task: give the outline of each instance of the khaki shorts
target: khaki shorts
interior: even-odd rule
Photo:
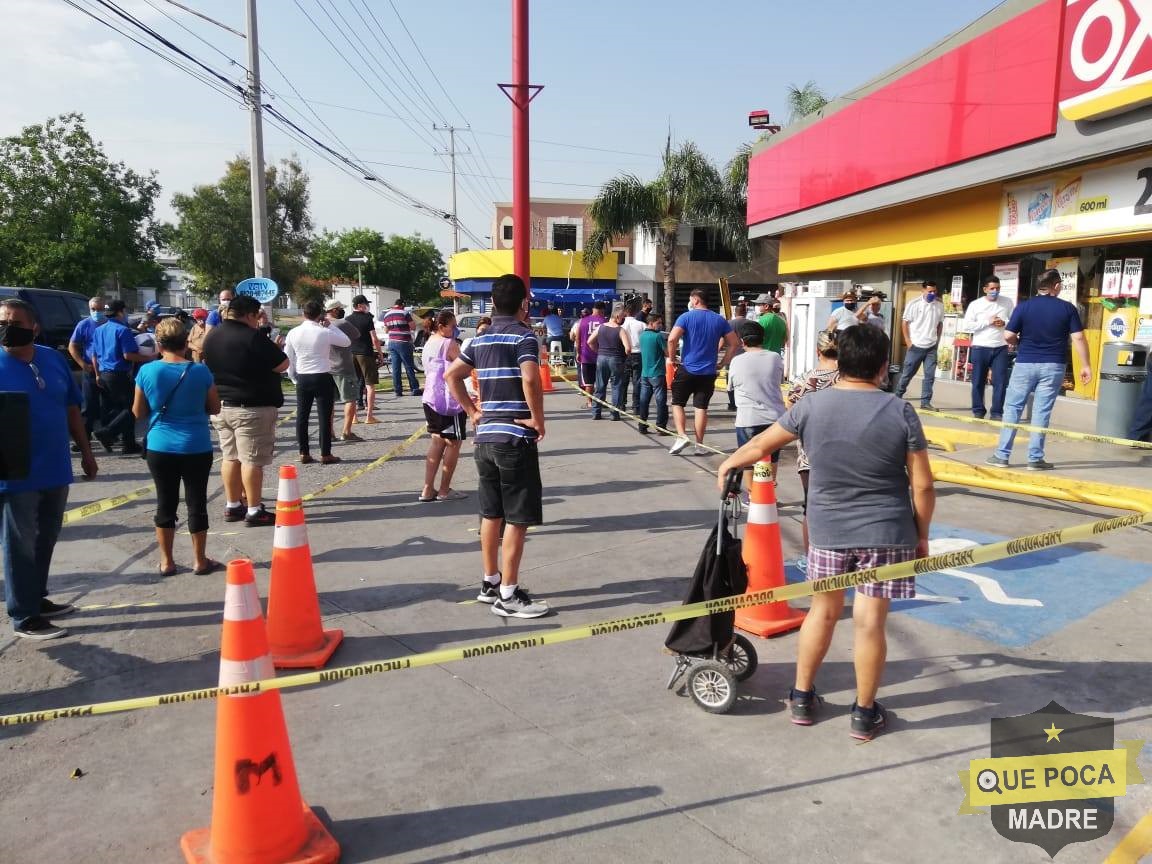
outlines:
[[[229,461],[238,461],[245,465],[266,466],[272,463],[275,446],[277,416],[280,409],[272,406],[262,407],[222,407],[220,413],[212,419],[219,437],[223,458]]]
[[[379,371],[376,355],[360,355],[358,354],[353,356],[361,378],[369,385],[373,387],[379,383]]]
[[[360,389],[360,382],[358,377],[354,374],[341,375],[339,374],[332,375],[336,385],[339,401],[344,403],[355,402],[359,401]]]

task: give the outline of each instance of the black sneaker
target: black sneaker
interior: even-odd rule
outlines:
[[[500,583],[491,583],[483,579],[481,581],[481,587],[476,599],[481,603],[494,604],[500,597],[499,591]]]
[[[796,725],[807,726],[813,725],[818,706],[823,703],[823,699],[817,695],[814,690],[808,692],[798,691],[793,688],[789,692],[788,702],[790,709],[790,718],[792,723]]]
[[[1030,461],[1028,462],[1026,468],[1031,471],[1046,471],[1055,469],[1055,465],[1042,459]]]
[[[537,618],[547,615],[550,610],[547,604],[533,599],[525,589],[517,586],[512,597],[507,599],[499,595],[492,605],[492,612],[498,616],[522,618]]]
[[[67,635],[67,629],[54,625],[41,615],[29,619],[23,626],[14,628],[14,633],[17,637],[40,641],[44,641],[62,637]]]
[[[268,511],[263,504],[260,504],[257,513],[249,515],[245,515],[244,520],[245,524],[250,527],[265,527],[274,526],[276,522],[276,518],[274,513]]]
[[[75,611],[75,607],[71,604],[59,604],[45,598],[41,600],[40,609],[40,616],[47,619],[63,617],[68,615]]]
[[[878,702],[874,702],[873,706],[868,709],[864,709],[853,703],[851,717],[851,734],[853,738],[864,741],[872,740],[876,734],[884,729],[886,725],[886,712]]]
[[[230,523],[239,522],[244,520],[247,512],[247,507],[242,503],[232,507],[226,506],[224,512],[224,521]]]

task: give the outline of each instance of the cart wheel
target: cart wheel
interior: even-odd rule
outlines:
[[[744,681],[750,678],[756,670],[758,665],[758,659],[756,651],[752,643],[743,635],[735,634],[733,643],[729,648],[726,663],[737,681]]]
[[[735,677],[727,664],[717,661],[703,661],[693,665],[692,670],[688,673],[687,686],[688,692],[699,707],[710,713],[726,713],[734,703],[736,698]]]

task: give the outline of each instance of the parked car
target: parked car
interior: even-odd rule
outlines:
[[[480,320],[484,316],[478,313],[465,313],[460,315],[457,321],[457,325],[459,330],[459,340],[465,340],[476,336],[476,329]]]
[[[40,325],[40,333],[36,341],[40,344],[57,349],[65,356],[71,368],[77,368],[68,353],[68,345],[73,331],[78,322],[89,315],[88,297],[78,293],[59,289],[43,289],[0,286],[0,299],[16,298],[26,301],[36,309]]]

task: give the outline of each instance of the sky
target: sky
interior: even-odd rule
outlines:
[[[787,86],[813,80],[834,97],[909,58],[999,5],[993,0],[818,0],[809,4],[774,0],[583,0],[579,3],[537,0],[531,4],[531,82],[545,87],[531,106],[532,197],[592,198],[604,181],[626,171],[646,180],[656,176],[663,139],[693,140],[721,166],[752,134],[746,123],[749,110],[768,109],[776,122],[784,119]],[[457,126],[458,206],[465,247],[490,246],[493,200],[511,200],[511,105],[496,85],[511,78],[511,2],[487,0],[258,0],[262,73],[271,104],[310,133],[432,209],[450,210],[447,133],[432,131],[432,122]],[[0,0],[0,136],[65,112],[80,111],[109,156],[141,172],[155,171],[162,187],[157,216],[172,221],[171,195],[218,180],[228,159],[249,151],[249,116],[238,104],[59,0]],[[453,245],[447,222],[396,204],[379,186],[348,175],[278,129],[266,127],[265,150],[268,163],[296,154],[311,177],[312,211],[317,230],[369,227],[387,234],[421,232],[448,255]],[[243,81],[247,64],[245,40],[161,0],[116,0],[118,5],[235,83]],[[242,33],[245,29],[245,0],[179,0]],[[98,0],[71,0],[107,18]]]

